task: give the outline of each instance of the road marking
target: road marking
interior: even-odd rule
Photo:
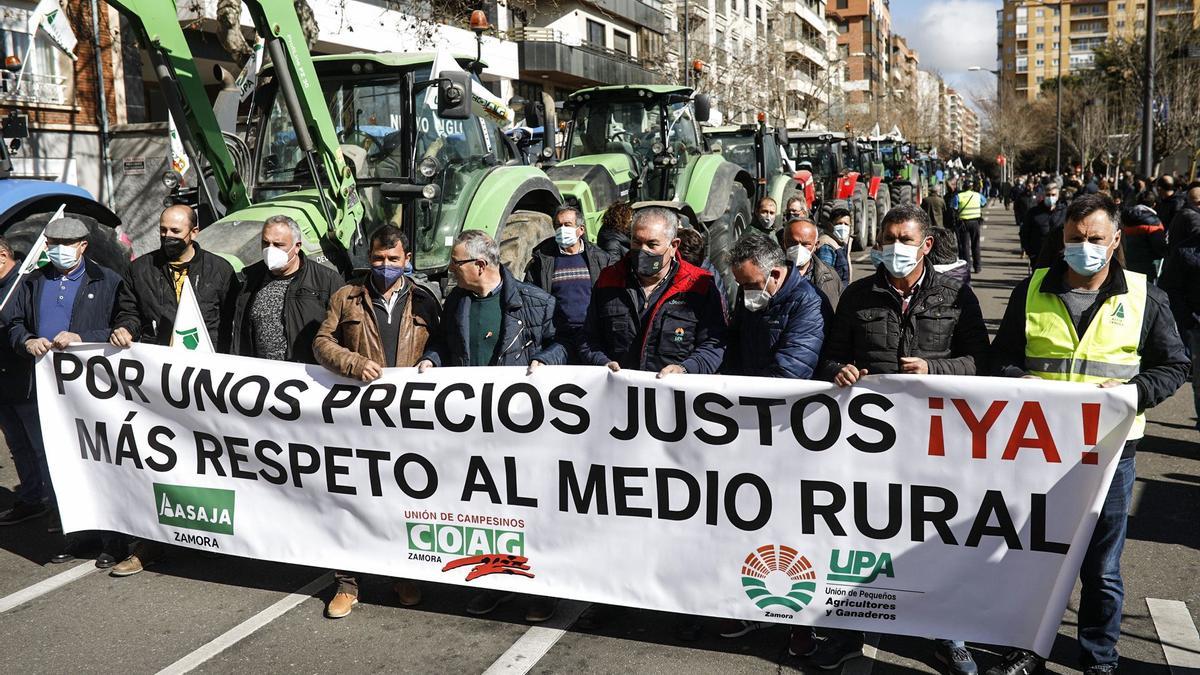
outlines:
[[[206,644],[188,654],[174,663],[159,671],[159,675],[178,675],[189,672],[238,642],[247,637],[289,611],[330,584],[329,573],[324,573],[304,586]]]
[[[503,654],[484,671],[484,675],[524,675],[549,651],[590,605],[590,603],[571,601],[561,601],[554,617],[543,625],[531,627]]]
[[[1146,598],[1146,603],[1148,607],[1166,660],[1173,674],[1180,675],[1200,673],[1200,636],[1185,603],[1180,601]]]
[[[5,612],[68,584],[96,570],[92,561],[87,561],[61,573],[55,575],[20,591],[11,594],[0,599],[0,613]]]
[[[841,671],[842,675],[868,675],[872,672],[875,661],[877,657],[877,646],[880,639],[880,635],[876,633],[866,633],[862,650],[863,656],[860,658],[854,659],[844,664]]]

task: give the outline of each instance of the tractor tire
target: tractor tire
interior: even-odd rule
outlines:
[[[717,220],[707,224],[707,259],[721,276],[727,295],[736,294],[737,284],[733,277],[730,262],[732,249],[735,243],[745,234],[751,223],[751,204],[745,188],[740,184],[735,184],[731,190],[729,204],[724,214]]]
[[[866,219],[869,200],[867,196],[866,186],[860,183],[855,188],[850,201],[852,216],[852,249],[861,250],[868,248],[868,233]]]
[[[834,207],[833,203],[829,201],[821,201],[817,214],[817,223],[819,227],[825,227],[829,225],[831,213]]]
[[[905,204],[915,204],[913,196],[913,186],[909,184],[892,185],[892,202],[894,205]]]
[[[501,227],[496,238],[498,243],[501,262],[517,280],[523,280],[534,250],[540,242],[554,235],[553,222],[550,216],[539,212],[519,210],[513,212]]]
[[[126,272],[130,262],[131,250],[119,240],[115,229],[99,223],[89,216],[67,212],[65,215],[78,219],[88,226],[90,233],[87,238],[88,245],[86,257],[122,275]],[[55,214],[47,212],[31,215],[4,228],[3,235],[13,249],[17,258],[24,259],[51,218]]]
[[[874,246],[878,238],[878,225],[880,220],[879,203],[874,200],[869,200],[867,204],[865,221],[867,221],[865,227],[867,234],[867,244],[866,249]]]
[[[878,224],[891,209],[895,204],[887,185],[881,185],[877,193],[876,207],[876,223]],[[874,244],[874,235],[870,243]]]

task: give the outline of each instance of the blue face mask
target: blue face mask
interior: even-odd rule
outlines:
[[[373,277],[378,287],[385,290],[391,288],[392,285],[405,274],[405,268],[386,265],[372,266],[371,271]]]
[[[889,275],[895,278],[903,278],[913,271],[919,262],[918,247],[897,242],[884,246],[882,251],[872,250],[872,260],[878,264],[882,263]]]
[[[1108,247],[1087,242],[1066,243],[1064,250],[1064,258],[1070,268],[1078,274],[1089,277],[1094,275],[1105,267],[1108,262]]]

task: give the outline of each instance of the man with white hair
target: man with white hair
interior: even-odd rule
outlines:
[[[614,372],[624,368],[657,372],[659,377],[682,373],[715,374],[724,357],[726,326],[724,303],[712,274],[679,258],[678,216],[672,211],[661,207],[647,207],[636,212],[631,227],[631,250],[625,257],[602,271],[593,291],[579,346],[580,363],[606,366]]]
[[[303,235],[298,224],[288,216],[279,215],[268,218],[263,224],[261,239],[263,260],[244,269],[245,282],[237,300],[234,318],[232,353],[253,357],[313,364],[317,363],[312,346],[318,329],[326,315],[330,298],[345,283],[340,274],[331,268],[308,260],[302,250]]]

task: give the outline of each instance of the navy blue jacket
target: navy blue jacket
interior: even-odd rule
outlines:
[[[527,366],[533,359],[548,365],[563,365],[566,361],[566,348],[555,341],[554,313],[555,301],[551,295],[536,286],[518,281],[505,267],[500,266],[502,281],[500,297],[503,318],[499,337],[500,351],[489,365],[500,366]],[[422,358],[430,361],[436,366],[470,366],[469,344],[470,304],[468,292],[456,286],[448,296],[443,306],[440,331],[433,336]]]
[[[117,298],[123,284],[122,277],[115,272],[89,259],[85,259],[84,280],[75,298],[69,328],[70,332],[78,334],[83,342],[105,342],[109,339],[116,309]],[[53,268],[47,266],[30,273],[21,283],[4,309],[2,320],[8,331],[9,344],[15,354],[31,362],[32,358],[25,348],[25,341],[38,337],[38,308],[41,291]],[[32,381],[32,369],[27,376]]]
[[[735,308],[722,373],[734,375],[811,379],[817,367],[824,337],[824,323],[821,297],[815,288],[799,274],[789,274],[782,285],[763,310],[751,313],[741,304]]]
[[[31,360],[23,345],[16,351],[10,343],[7,320],[0,320],[0,373],[0,403],[7,404],[21,403],[30,399],[32,393]],[[17,281],[21,261],[17,261],[7,276],[0,280],[0,301],[6,296]]]
[[[582,364],[602,366],[613,360],[626,369],[658,371],[668,365],[681,365],[688,373],[711,374],[717,371],[724,357],[726,324],[723,299],[712,274],[681,259],[676,259],[676,268],[655,305],[639,315],[633,294],[642,292],[633,279],[626,256],[602,272],[594,288],[579,345],[579,358]]]

